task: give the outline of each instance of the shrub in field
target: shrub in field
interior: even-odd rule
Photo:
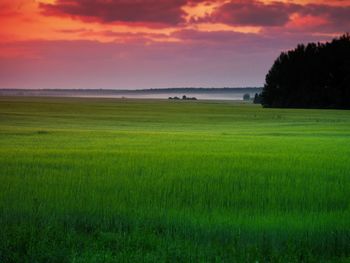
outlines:
[[[253,103],[256,104],[261,104],[262,102],[262,98],[261,94],[256,93],[254,97]]]
[[[250,99],[250,94],[247,93],[243,95],[243,100],[245,101],[249,101]]]

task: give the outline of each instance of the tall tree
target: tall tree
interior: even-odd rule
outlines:
[[[350,35],[346,34],[328,43],[310,43],[307,45],[299,45],[293,50],[287,52],[283,52],[276,60],[266,76],[266,81],[261,95],[263,107],[300,108],[337,108],[350,109]]]

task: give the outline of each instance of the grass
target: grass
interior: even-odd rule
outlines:
[[[301,110],[263,109],[259,106],[234,102],[183,101],[53,98],[0,97],[0,262],[343,262],[350,262],[350,112],[333,110]]]

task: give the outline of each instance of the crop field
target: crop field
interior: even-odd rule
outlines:
[[[0,97],[0,262],[255,262],[350,262],[350,111],[325,110],[264,109],[257,105],[236,102],[58,98]]]

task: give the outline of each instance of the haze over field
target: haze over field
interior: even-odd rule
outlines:
[[[253,98],[256,93],[260,93],[263,89],[259,88],[245,87],[247,88],[182,88],[160,89],[129,90],[101,89],[29,89],[31,90],[23,89],[0,89],[0,96],[37,96],[60,97],[84,97],[107,98],[123,98],[146,99],[156,99],[181,98],[184,96],[204,100],[243,100],[244,94],[249,94],[250,98]]]
[[[294,48],[299,42],[319,41],[323,42],[350,29],[350,0],[335,0],[331,1],[319,0],[272,1],[268,0],[257,1],[195,0],[174,0],[160,1],[150,0],[130,1],[36,0],[0,0],[0,88],[100,88],[133,89],[175,87],[189,86],[194,87],[251,86],[262,86],[266,73],[279,53],[283,50]]]

